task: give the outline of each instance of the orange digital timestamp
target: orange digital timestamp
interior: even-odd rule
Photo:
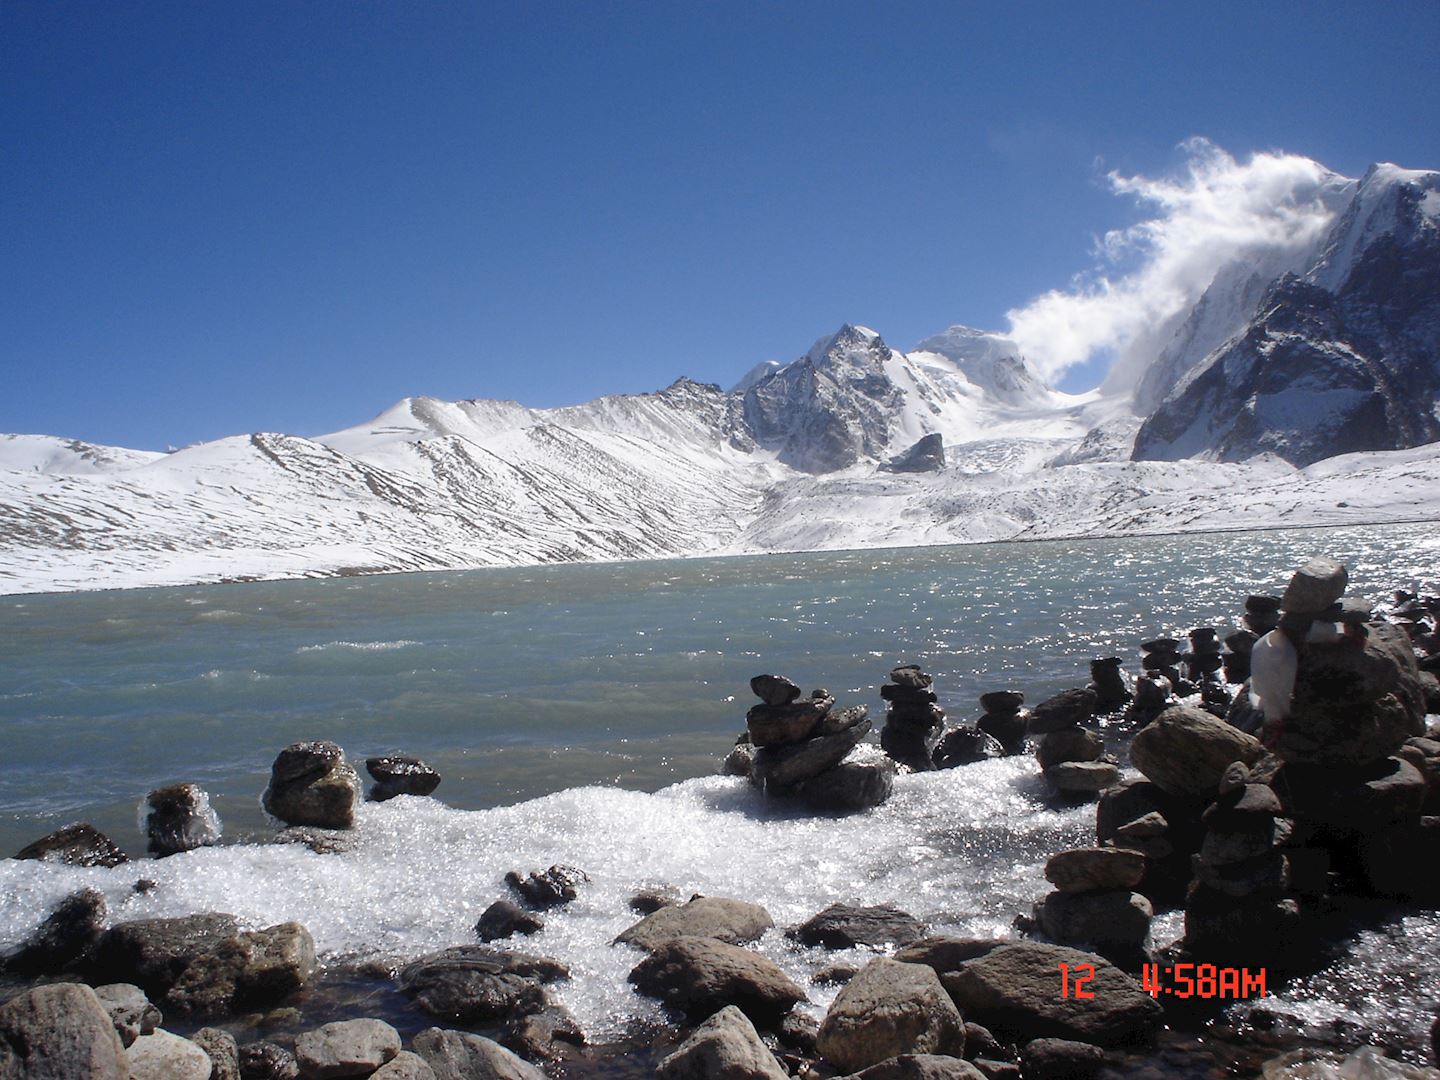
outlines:
[[[1266,971],[1263,967],[1253,972],[1249,968],[1219,967],[1209,964],[1180,963],[1172,966],[1147,963],[1142,965],[1142,988],[1153,997],[1167,995],[1182,999],[1192,998],[1237,1000],[1254,996],[1266,997]],[[1095,966],[1091,964],[1060,964],[1061,998],[1094,999],[1095,992],[1086,986],[1095,978]]]

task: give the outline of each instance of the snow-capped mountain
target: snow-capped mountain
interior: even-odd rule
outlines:
[[[1440,382],[1440,175],[1377,166],[1359,183],[1330,175],[1321,183],[1334,223],[1311,241],[1221,266],[1197,304],[1155,329],[1155,357],[1128,383],[1077,396],[1056,392],[1006,337],[956,325],[902,353],[865,326],[845,325],[792,362],[754,366],[730,391],[682,378],[658,393],[608,396],[572,408],[534,409],[509,401],[406,398],[366,423],[312,439],[266,432],[228,438],[161,455],[38,436],[0,436],[0,592],[590,560],[1388,520],[1440,509],[1440,442]]]
[[[1201,455],[1236,462],[1269,451],[1299,466],[1348,452],[1408,448],[1440,439],[1440,179],[1440,174],[1377,165],[1356,185],[1344,211],[1305,265],[1265,282],[1264,291],[1245,325],[1179,377],[1136,434],[1135,459],[1177,460]],[[1152,374],[1162,381],[1176,374],[1158,362],[1142,382],[1137,402],[1154,389]],[[1238,285],[1241,295],[1252,291],[1259,279],[1251,275]],[[1191,317],[1204,315],[1204,298]]]

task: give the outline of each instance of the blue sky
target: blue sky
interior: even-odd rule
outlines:
[[[954,322],[1004,329],[1007,311],[1096,267],[1095,238],[1138,220],[1144,210],[1105,181],[1106,172],[1159,177],[1187,166],[1181,141],[1201,135],[1243,164],[1255,151],[1286,150],[1355,177],[1373,160],[1440,168],[1440,99],[1432,85],[1440,44],[1440,4],[1220,3],[560,3],[82,3],[6,0],[0,14],[0,428],[156,449],[254,429],[316,434],[362,421],[404,395],[509,397],[540,406],[663,387],[680,374],[729,385],[761,359],[791,359],[844,320],[868,324],[901,349]],[[1061,377],[1073,389],[1099,378],[1104,351]]]

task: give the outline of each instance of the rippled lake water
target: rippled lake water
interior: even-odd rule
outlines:
[[[405,956],[465,940],[507,870],[570,862],[589,870],[595,886],[534,943],[577,970],[566,1004],[596,1029],[654,1010],[624,988],[630,959],[606,944],[628,921],[622,898],[641,884],[740,896],[767,904],[783,927],[836,900],[893,901],[938,925],[975,933],[999,933],[1046,888],[1039,871],[1047,853],[1090,837],[1094,810],[1050,806],[1032,759],[1013,759],[900,780],[895,800],[874,813],[838,821],[808,818],[765,803],[741,782],[712,775],[745,720],[751,675],[773,670],[882,715],[878,688],[895,662],[918,661],[934,674],[941,704],[955,723],[975,718],[979,693],[1013,686],[1033,701],[1086,681],[1090,658],[1118,654],[1133,671],[1141,639],[1212,623],[1228,633],[1248,592],[1278,592],[1303,558],[1324,552],[1351,567],[1351,595],[1380,597],[1395,587],[1437,589],[1440,546],[1430,525],[1389,526],[570,566],[82,594],[0,597],[0,845],[11,849],[69,821],[87,819],[139,854],[135,804],[153,786],[191,780],[207,788],[231,840],[269,831],[257,802],[275,752],[296,739],[334,739],[354,758],[395,750],[421,755],[444,775],[437,798],[366,806],[356,851],[326,858],[295,847],[227,846],[145,865],[159,889],[131,894],[136,869],[82,870],[7,862],[0,873],[0,945],[14,942],[63,894],[84,881],[106,891],[117,919],[222,907],[257,925],[295,917],[310,925],[326,957]],[[811,963],[777,937],[761,945],[802,979]]]

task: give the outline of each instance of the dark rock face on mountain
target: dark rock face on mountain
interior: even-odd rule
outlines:
[[[1347,452],[1402,449],[1440,439],[1436,403],[1440,398],[1440,173],[1409,173],[1379,165],[1368,173],[1313,265],[1303,278],[1288,274],[1270,285],[1250,326],[1216,351],[1175,389],[1142,426],[1135,441],[1134,459],[1174,460],[1203,454],[1234,462],[1268,451],[1300,467]]]
[[[881,457],[888,442],[891,416],[900,408],[904,392],[894,384],[884,368],[893,353],[875,333],[847,324],[830,339],[822,339],[803,359],[779,369],[744,392],[743,417],[757,444],[778,449],[779,461],[805,472],[822,473],[846,468],[865,457]]]
[[[938,432],[925,435],[902,453],[892,458],[881,466],[883,470],[894,472],[935,472],[944,468],[945,462],[943,436]]]

